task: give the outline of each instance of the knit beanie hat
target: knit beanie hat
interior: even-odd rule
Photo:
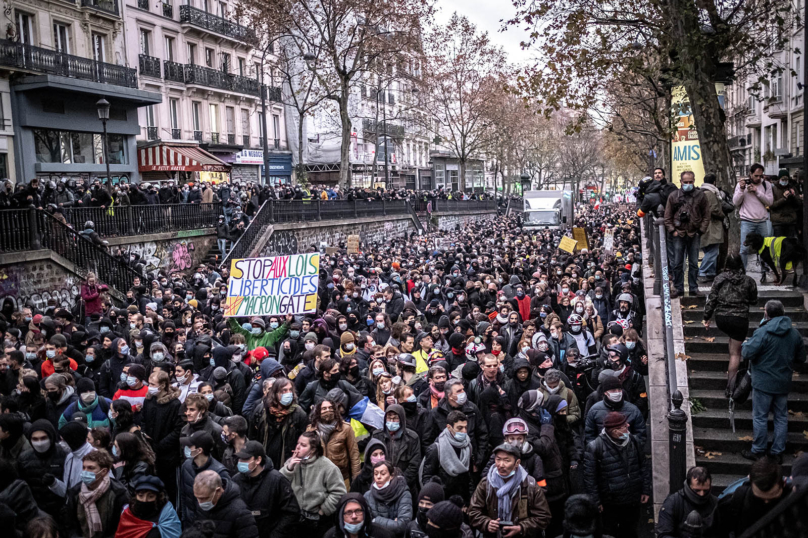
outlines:
[[[95,386],[93,380],[89,378],[85,377],[79,380],[76,384],[76,393],[80,395],[89,392],[96,391]]]
[[[79,422],[67,422],[60,430],[61,436],[73,451],[77,450],[83,446],[86,441],[88,430],[87,426]]]
[[[440,529],[445,530],[452,530],[459,529],[463,522],[463,513],[461,507],[451,501],[441,501],[433,506],[427,513],[427,519]]]
[[[609,430],[614,429],[622,426],[627,423],[627,419],[622,413],[616,412],[609,412],[604,420],[604,429]]]
[[[341,336],[340,339],[340,343],[341,345],[345,345],[347,343],[353,343],[355,340],[353,333],[349,331],[345,331]]]
[[[146,371],[144,366],[140,364],[130,364],[129,367],[128,374],[133,377],[137,378],[138,380],[142,381],[146,380]]]
[[[462,349],[465,339],[463,335],[459,333],[453,333],[449,336],[448,341],[451,347],[458,349]]]
[[[311,341],[315,343],[315,345],[318,341],[317,335],[316,334],[312,332],[308,332],[303,338],[304,342]]]
[[[442,484],[438,479],[436,480],[434,476],[430,481],[423,486],[420,491],[417,500],[419,504],[421,500],[426,500],[432,502],[434,504],[444,501],[445,497],[444,489]]]
[[[604,393],[610,390],[618,389],[622,389],[622,384],[617,377],[608,377],[603,381],[601,385]]]
[[[544,394],[538,390],[528,390],[518,399],[518,407],[527,411],[531,411],[541,404],[544,398]]]

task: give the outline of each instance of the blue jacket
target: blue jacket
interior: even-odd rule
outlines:
[[[751,337],[745,341],[742,347],[742,357],[750,362],[750,369],[753,389],[772,394],[786,394],[790,392],[794,365],[804,363],[806,358],[802,337],[798,331],[792,327],[792,322],[788,316],[782,316],[771,319],[755,331]]]
[[[98,395],[92,404],[86,405],[79,399],[70,404],[59,419],[59,429],[68,422],[72,421],[74,413],[79,412],[84,413],[87,417],[87,424],[89,429],[96,427],[100,427],[111,428],[108,412],[111,405],[111,400]]]

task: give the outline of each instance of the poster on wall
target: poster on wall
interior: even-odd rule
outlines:
[[[223,307],[224,317],[281,315],[309,313],[316,311],[319,276],[320,253],[310,253],[284,256],[236,259],[231,261],[230,277],[226,301]]]
[[[672,87],[672,111],[676,128],[673,133],[673,138],[671,144],[671,180],[679,187],[681,172],[692,171],[695,176],[695,186],[701,185],[705,174],[701,148],[687,94],[683,86]],[[723,83],[715,83],[716,91],[720,106],[724,108],[724,99],[725,89]]]

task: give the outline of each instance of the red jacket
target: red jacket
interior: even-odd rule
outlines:
[[[99,286],[97,284],[91,287],[87,284],[82,284],[81,289],[81,297],[85,303],[85,315],[88,316],[95,313],[99,314],[103,313],[103,308],[100,290]]]
[[[519,313],[523,321],[527,321],[530,317],[530,298],[526,295],[521,299],[514,297],[514,299],[518,306]]]

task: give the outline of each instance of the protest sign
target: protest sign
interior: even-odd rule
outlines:
[[[309,253],[284,256],[238,259],[231,260],[230,276],[226,301],[222,308],[226,317],[241,316],[261,316],[309,313],[316,311],[319,276],[320,253]]]
[[[359,249],[360,239],[359,235],[349,235],[347,239],[347,252],[350,256],[350,254],[359,254]]]
[[[572,231],[573,233],[573,237],[577,242],[577,246],[578,250],[589,249],[587,236],[585,228],[573,227]]]
[[[577,243],[578,242],[566,236],[563,236],[558,246],[559,249],[565,251],[569,253],[573,253],[576,247]]]
[[[603,246],[604,250],[608,252],[612,252],[613,248],[614,240],[613,236],[614,232],[612,228],[605,230],[604,235],[604,239]]]

